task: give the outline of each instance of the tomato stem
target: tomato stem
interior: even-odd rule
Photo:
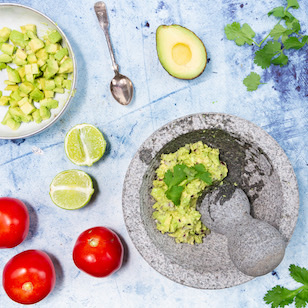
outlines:
[[[22,289],[23,290],[27,292],[31,292],[33,289],[33,284],[30,282],[25,282],[24,284],[23,282]]]
[[[91,238],[89,241],[89,245],[92,247],[97,247],[99,243],[99,240],[95,238]]]

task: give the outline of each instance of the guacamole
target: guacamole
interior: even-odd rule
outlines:
[[[201,215],[196,209],[197,200],[205,188],[208,184],[197,177],[191,181],[185,180],[179,184],[184,188],[181,195],[179,205],[175,205],[172,201],[167,198],[166,193],[168,187],[164,180],[166,172],[169,170],[173,171],[175,166],[184,164],[188,167],[193,167],[198,164],[202,164],[210,175],[213,182],[221,181],[226,177],[228,170],[225,163],[219,161],[219,150],[211,148],[199,140],[199,142],[188,144],[173,153],[167,154],[162,154],[160,165],[156,171],[157,177],[153,182],[153,187],[151,194],[156,202],[153,206],[154,210],[153,217],[156,222],[158,230],[175,238],[176,243],[187,243],[192,244],[197,243],[201,243],[204,236],[209,233],[209,229],[200,221]]]

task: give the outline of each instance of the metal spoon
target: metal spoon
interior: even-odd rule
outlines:
[[[106,6],[104,2],[100,1],[100,2],[95,3],[94,9],[96,13],[99,23],[105,34],[112,62],[112,65],[115,75],[110,84],[110,89],[112,94],[116,101],[123,105],[128,105],[131,101],[133,97],[133,93],[134,91],[132,82],[129,78],[119,73],[119,68],[115,60],[115,58],[111,43],[108,28],[109,30],[109,24]]]

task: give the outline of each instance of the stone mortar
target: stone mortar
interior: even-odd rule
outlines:
[[[152,182],[155,177],[155,169],[159,166],[161,154],[175,151],[186,144],[202,140],[205,144],[220,149],[220,159],[226,162],[229,172],[225,182],[238,185],[248,196],[251,206],[251,215],[255,218],[266,221],[278,229],[288,243],[296,224],[299,206],[299,198],[296,178],[292,167],[285,154],[274,139],[259,127],[248,121],[237,117],[225,114],[209,113],[205,114],[196,114],[177,119],[165,125],[155,132],[143,143],[130,163],[124,182],[122,202],[124,218],[128,232],[136,248],[148,263],[160,273],[177,282],[192,287],[206,289],[216,289],[229,287],[246,282],[254,278],[244,274],[237,269],[229,255],[226,236],[213,231],[200,245],[176,244],[172,238],[159,232],[152,217],[154,200],[150,196]],[[199,204],[203,200],[200,196]]]

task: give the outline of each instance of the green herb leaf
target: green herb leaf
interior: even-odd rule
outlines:
[[[260,83],[261,76],[258,74],[254,72],[251,72],[243,81],[244,85],[247,87],[247,91],[253,91],[257,90],[258,86],[262,83]]]
[[[280,286],[276,286],[267,292],[264,297],[264,301],[268,304],[272,304],[271,306],[272,308],[279,307],[284,307],[294,302],[295,300],[295,308],[302,308],[307,306],[308,300],[308,270],[295,265],[291,264],[289,268],[290,276],[296,281],[304,285],[294,290],[290,290],[286,288]]]
[[[284,54],[282,52],[279,56],[271,60],[271,63],[275,65],[280,65],[281,67],[285,65],[287,65],[288,61],[288,57]]]
[[[308,40],[308,36],[306,35],[302,37],[302,43],[305,43],[306,44]]]
[[[274,15],[273,16],[281,18],[285,16],[285,8],[281,6],[279,7],[277,7],[272,10],[268,13],[268,16]]]
[[[183,186],[174,186],[172,187],[166,191],[166,197],[173,202],[176,206],[180,205],[180,201],[182,192],[183,192],[184,188]]]
[[[264,301],[268,304],[272,304],[272,307],[284,307],[292,303],[294,299],[295,295],[292,291],[278,285],[268,291],[264,297]]]
[[[208,172],[203,164],[198,164],[194,166],[194,168],[197,172],[197,175],[196,173],[195,177],[200,179],[207,184],[210,185],[212,184],[212,178],[210,173]]]
[[[173,170],[173,174],[169,169],[165,174],[164,181],[167,185],[169,187],[171,187],[179,184],[186,179],[186,175],[184,171],[185,168],[187,168],[187,166],[183,164],[178,165],[174,166]]]
[[[170,184],[173,178],[173,172],[172,174],[171,170],[169,170],[165,173],[164,177],[164,181],[168,187],[171,186]]]
[[[305,45],[306,41],[304,42],[298,41],[300,40],[296,37],[289,37],[284,43],[285,50],[286,49],[299,49],[303,47]]]
[[[252,39],[255,35],[255,33],[247,23],[243,24],[241,28],[240,23],[236,22],[231,23],[233,24],[228,24],[224,29],[226,35],[228,40],[234,40],[237,45],[240,46],[244,45],[246,43],[250,45],[254,44]]]
[[[308,290],[306,289],[302,290],[301,292],[296,295],[295,300],[295,304],[296,308],[301,308],[306,307],[306,305],[308,302]]]
[[[296,281],[303,284],[308,286],[308,271],[306,268],[302,268],[293,264],[289,267],[290,276]]]
[[[298,4],[297,0],[287,0],[288,5],[287,8],[291,7],[295,9],[298,9],[299,8],[299,4]]]
[[[281,51],[281,44],[277,41],[269,41],[263,48],[255,52],[255,54],[254,63],[260,66],[264,69],[269,67],[271,63],[271,59],[279,52]]]
[[[179,164],[174,166],[173,171],[169,170],[165,173],[164,179],[163,179],[166,184],[168,188],[166,192],[166,197],[170,200],[176,205],[180,205],[181,195],[184,189],[184,187],[180,185],[185,179],[188,183],[197,178],[205,182],[206,184],[211,185],[212,183],[212,178],[210,173],[206,169],[203,164],[198,164],[192,167],[188,167],[187,165],[183,164]]]
[[[278,25],[274,25],[276,26],[271,30],[270,35],[274,40],[278,40],[280,37],[281,36],[287,31],[289,30],[287,29],[281,25],[280,24],[276,24]]]

